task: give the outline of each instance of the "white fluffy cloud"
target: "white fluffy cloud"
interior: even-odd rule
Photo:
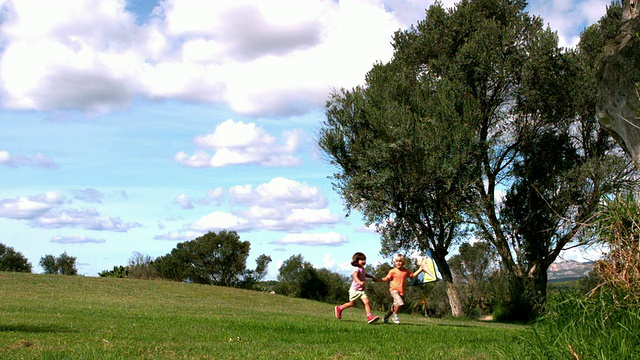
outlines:
[[[105,111],[126,107],[137,97],[156,99],[172,98],[190,101],[226,104],[236,112],[253,115],[291,115],[322,107],[331,88],[349,88],[362,83],[365,75],[375,62],[389,60],[392,55],[391,41],[393,33],[424,18],[425,9],[434,1],[404,0],[260,0],[215,1],[181,0],[161,1],[147,22],[136,23],[136,14],[128,11],[125,0],[68,0],[61,2],[34,0],[7,0],[0,3],[3,19],[0,35],[4,47],[0,50],[0,75],[4,106],[13,109]],[[530,2],[530,11],[543,17],[559,34],[561,46],[574,46],[581,28],[601,17],[610,1],[596,0],[569,2],[562,0],[539,0]],[[442,1],[444,7],[453,7],[454,0]]]
[[[304,207],[304,208],[319,209],[327,206],[327,201],[321,192],[317,187],[311,186],[289,179],[281,177],[277,177],[268,182],[255,187],[248,185],[232,187],[229,191],[232,202],[239,204],[246,204],[265,207],[276,207],[282,209],[292,209]]]
[[[105,111],[127,107],[134,97],[173,98],[201,102],[223,102],[238,112],[249,114],[294,114],[322,106],[331,87],[350,87],[362,82],[364,75],[375,62],[389,59],[392,52],[390,42],[393,32],[403,26],[381,1],[361,0],[326,1],[246,0],[227,2],[218,1],[170,0],[161,2],[149,21],[138,25],[135,14],[128,12],[124,0],[70,0],[62,2],[44,2],[36,0],[13,0],[0,4],[5,15],[0,34],[4,47],[0,54],[0,68],[4,106],[15,109]]]
[[[317,246],[338,246],[347,243],[348,241],[346,237],[340,234],[333,232],[323,233],[318,234],[308,233],[289,234],[277,240],[272,242],[273,244],[284,245],[294,245]]]
[[[84,235],[74,235],[64,236],[56,235],[51,240],[52,243],[67,244],[73,244],[96,243],[103,243],[107,241],[103,239],[90,238]]]
[[[126,222],[118,217],[112,217],[101,214],[96,209],[90,208],[77,209],[69,208],[65,208],[64,205],[67,201],[65,197],[55,192],[49,192],[39,195],[9,199],[0,199],[0,217],[19,220],[28,220],[31,227],[54,229],[70,227],[71,228],[80,228],[91,230],[125,232],[133,228],[142,226],[135,222]]]
[[[53,208],[66,200],[58,193],[54,192],[49,192],[40,195],[16,198],[12,199],[0,199],[0,217],[3,217],[13,219],[33,219],[46,213]]]
[[[32,157],[20,155],[14,155],[7,151],[0,151],[0,165],[11,167],[15,167],[31,165],[39,168],[48,169],[57,169],[58,167],[55,161],[51,158],[41,153],[37,153]]]
[[[81,228],[89,230],[122,232],[126,232],[133,228],[141,227],[141,224],[134,222],[126,222],[118,217],[112,217],[101,214],[94,208],[70,209],[61,208],[59,209],[52,209],[30,221],[31,226],[51,229],[55,229],[68,227],[73,228]]]
[[[184,226],[182,230],[154,237],[158,239],[169,240],[186,240],[210,231],[217,231],[232,229],[238,231],[267,230],[274,231],[289,231],[299,233],[319,227],[334,225],[342,221],[341,215],[334,214],[326,207],[328,203],[322,192],[318,188],[285,178],[274,178],[269,182],[254,187],[250,185],[234,186],[229,189],[230,203],[235,209],[233,212],[215,211],[203,216],[197,220]],[[280,241],[296,241],[310,245],[322,242],[335,245],[343,243],[347,240],[332,233],[321,235],[305,235],[306,243],[298,238],[299,234]]]
[[[298,131],[287,131],[283,134],[284,143],[278,144],[276,138],[270,135],[263,129],[252,123],[246,123],[229,119],[217,125],[213,133],[195,137],[194,144],[199,147],[191,156],[182,150],[174,156],[174,160],[183,166],[196,168],[207,167],[222,167],[231,165],[250,164],[256,164],[262,166],[282,166],[286,167],[300,165],[301,159],[294,155],[299,146],[302,134]],[[208,151],[213,151],[210,155]]]
[[[176,203],[180,208],[185,209],[193,209],[194,207],[192,199],[187,195],[185,194],[181,194],[175,198],[174,203]]]

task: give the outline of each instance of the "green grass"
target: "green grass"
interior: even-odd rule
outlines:
[[[400,315],[401,325],[366,324],[362,308],[351,308],[344,311],[342,320],[335,319],[331,304],[237,289],[160,281],[9,273],[0,273],[0,359],[134,359],[143,358],[166,359],[478,359],[509,359],[511,351],[519,352],[522,335],[528,331],[529,327],[462,320],[431,319],[418,316]]]

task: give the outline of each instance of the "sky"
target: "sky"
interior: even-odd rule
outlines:
[[[375,63],[392,59],[392,34],[419,22],[433,1],[401,0],[65,0],[0,0],[0,242],[17,250],[29,260],[35,273],[43,272],[38,262],[44,255],[74,255],[79,273],[88,276],[126,264],[137,253],[154,258],[168,254],[179,242],[193,240],[209,231],[234,230],[252,246],[246,268],[255,268],[255,259],[263,253],[273,258],[266,279],[276,279],[281,263],[296,254],[316,267],[349,273],[352,253],[362,251],[371,263],[390,261],[380,256],[380,240],[356,212],[346,216],[343,201],[332,187],[330,176],[336,171],[318,149],[315,140],[324,119],[324,106],[332,90],[358,86]],[[557,32],[561,46],[574,47],[582,30],[602,17],[610,1],[593,0],[530,0],[527,10]],[[590,260],[581,250],[564,254],[562,259]],[[441,2],[448,9],[454,0]]]

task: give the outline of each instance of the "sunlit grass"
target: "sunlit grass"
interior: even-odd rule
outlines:
[[[6,273],[0,273],[0,359],[129,359],[136,358],[239,359],[399,359],[493,359],[508,358],[508,349],[518,345],[520,336],[527,327],[455,320],[439,320],[401,314],[402,325],[369,324],[365,322],[363,309],[353,308],[344,311],[342,320],[334,319],[333,305],[245,290],[161,281]]]

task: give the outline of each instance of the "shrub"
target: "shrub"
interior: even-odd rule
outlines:
[[[630,302],[622,303],[611,287],[601,287],[587,297],[578,292],[562,292],[555,295],[551,295],[547,303],[547,314],[533,325],[532,333],[525,338],[525,353],[517,358],[536,359],[629,359],[638,358],[637,350],[640,346],[640,339],[637,335],[640,331],[640,302]]]

